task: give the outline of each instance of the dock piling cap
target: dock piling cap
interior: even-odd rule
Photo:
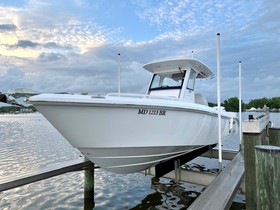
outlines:
[[[259,145],[255,146],[255,148],[258,152],[259,151],[272,154],[280,154],[280,148],[279,146],[263,145]]]

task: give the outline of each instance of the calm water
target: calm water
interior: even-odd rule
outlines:
[[[38,170],[46,166],[79,158],[83,158],[80,153],[69,144],[49,123],[40,113],[33,114],[11,115],[0,115],[0,180],[8,177],[26,172]],[[162,178],[158,179],[153,178],[140,173],[125,175],[120,175],[107,172],[99,168],[95,173],[95,209],[186,209],[201,192],[204,187],[180,182],[176,184],[171,180]],[[83,187],[84,181],[84,173],[81,171],[69,173],[6,191],[0,193],[0,209],[84,209]],[[233,140],[227,140],[224,144],[224,148],[239,149],[238,136]],[[201,159],[195,160],[200,164],[205,164],[205,160],[208,167],[216,169],[218,164],[217,160]],[[242,209],[242,197],[238,202],[234,204],[235,209]],[[280,122],[279,118],[280,114],[273,114],[271,118],[276,118]],[[193,161],[190,165],[195,164]]]

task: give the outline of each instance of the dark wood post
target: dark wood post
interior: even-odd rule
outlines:
[[[270,128],[269,131],[269,145],[280,146],[280,128]]]
[[[256,180],[255,173],[256,175],[255,162],[255,153],[254,148],[256,145],[260,145],[262,141],[263,135],[262,133],[258,134],[253,134],[243,133],[244,153],[244,157],[245,175],[245,179],[246,199],[246,209],[253,210],[257,209],[256,208]]]
[[[94,167],[87,169],[84,172],[84,210],[91,210],[93,209],[95,205],[94,198]]]
[[[273,209],[276,210],[280,210],[280,201],[279,203],[280,195],[280,146],[274,146],[260,145],[255,147],[256,163],[256,190],[257,200],[256,198],[257,205],[256,209],[261,210],[269,210]]]
[[[242,124],[243,140],[244,156],[245,178],[246,200],[246,210],[255,210],[257,207],[256,183],[256,177],[255,154],[255,146],[263,144],[266,140],[267,133],[266,128],[269,122],[269,115],[265,115],[257,119],[250,115],[248,120],[243,122]]]

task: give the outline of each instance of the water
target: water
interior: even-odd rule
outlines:
[[[79,158],[83,158],[80,153],[69,144],[50,124],[42,115],[38,113],[32,114],[8,115],[0,115],[0,180],[8,177],[26,172],[39,170],[41,168],[54,164]],[[124,175],[115,174],[99,169],[95,173],[95,209],[186,209],[201,192],[205,187],[181,182],[176,184],[171,180],[162,178],[158,179],[139,173]],[[65,174],[27,185],[6,191],[0,193],[0,209],[84,209],[84,172],[80,171]],[[206,165],[210,168],[216,169],[218,165],[217,160],[199,159],[194,160],[204,167]],[[234,141],[230,140],[224,142],[224,148],[235,149],[239,149],[239,142],[235,139]],[[235,204],[235,209],[242,209],[242,198],[236,198],[240,201]],[[280,122],[279,118],[280,114],[272,114],[270,119],[275,118]],[[191,165],[196,163],[192,161]]]

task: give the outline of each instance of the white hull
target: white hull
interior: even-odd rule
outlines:
[[[134,147],[112,148],[79,148],[80,151],[92,162],[101,164],[103,169],[116,173],[123,173],[123,174],[136,172],[144,170],[153,166],[162,161],[182,155],[190,152],[203,146],[168,146],[164,147],[160,147]]]
[[[218,137],[217,133],[218,129],[217,111],[215,109],[201,105],[179,101],[169,100],[143,98],[140,103],[132,98],[110,97],[100,99],[87,96],[80,96],[80,99],[75,96],[69,95],[67,100],[64,96],[57,95],[49,101],[43,101],[44,95],[35,97],[33,101],[38,109],[54,126],[73,146],[77,148],[90,160],[106,170],[118,173],[130,173],[144,170],[162,161],[191,151],[206,145],[216,144],[218,141]],[[227,113],[222,114],[222,138],[224,139],[234,133],[237,125],[230,122],[233,118]],[[64,97],[64,102],[59,101],[59,97]]]

